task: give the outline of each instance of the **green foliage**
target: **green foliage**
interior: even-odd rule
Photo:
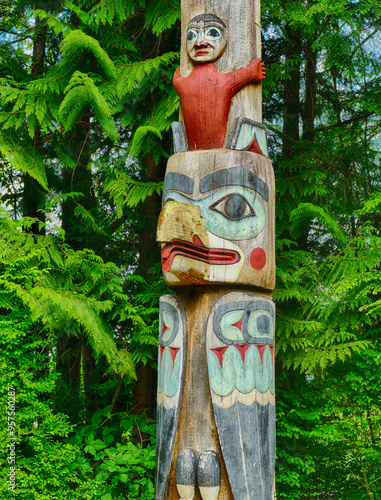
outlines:
[[[155,464],[155,448],[151,443],[143,447],[141,443],[134,445],[131,440],[133,425],[136,424],[140,433],[147,433],[151,435],[150,441],[154,444],[155,426],[144,417],[134,418],[125,414],[117,414],[110,417],[108,407],[103,410],[99,410],[94,414],[90,425],[84,427],[72,438],[68,441],[72,446],[81,451],[72,462],[67,464],[64,470],[72,481],[80,483],[79,487],[76,491],[76,498],[96,498],[102,500],[113,500],[124,499],[127,491],[128,498],[150,500],[154,498],[153,474]]]
[[[3,270],[0,280],[1,287],[8,296],[17,298],[28,309],[31,320],[44,325],[49,331],[56,332],[63,328],[68,328],[77,336],[80,331],[84,333],[97,356],[105,356],[112,367],[118,366],[118,373],[134,375],[133,366],[127,354],[117,356],[117,348],[110,328],[104,320],[106,313],[117,314],[122,305],[128,317],[139,317],[135,308],[129,304],[128,299],[123,294],[119,271],[115,265],[103,262],[101,258],[86,250],[76,252],[62,244],[58,244],[53,237],[47,236],[36,238],[29,234],[18,232],[20,222],[12,222],[4,212],[0,222],[0,238],[1,244],[0,264]],[[22,220],[24,227],[34,221]]]
[[[127,177],[123,172],[110,171],[104,184],[104,190],[109,193],[115,204],[117,211],[117,215],[121,216],[123,212],[123,206],[133,207],[143,202],[148,197],[152,196],[154,193],[161,194],[163,183],[144,182],[140,182]]]
[[[112,119],[112,111],[91,77],[78,71],[73,74],[68,86],[65,89],[66,95],[59,108],[59,115],[60,119],[64,124],[67,131],[71,131],[83,113],[88,107],[92,108],[95,117],[108,134],[112,140],[116,141],[118,137],[116,127]]]
[[[154,441],[151,421],[133,415],[135,364],[156,366],[159,295],[167,293],[161,274],[159,253],[154,240],[166,160],[171,153],[169,130],[178,113],[179,99],[170,82],[179,58],[180,1],[138,0],[42,2],[31,13],[24,2],[4,1],[0,24],[0,163],[2,200],[15,220],[0,214],[0,274],[1,406],[6,405],[6,386],[14,384],[17,396],[18,497],[44,499],[90,499],[153,498]],[[267,69],[264,85],[264,116],[270,130],[270,148],[277,179],[277,282],[274,296],[277,306],[277,494],[278,498],[357,500],[380,497],[379,335],[381,306],[380,261],[380,64],[378,44],[380,4],[378,0],[355,2],[331,1],[262,0],[263,51]],[[76,418],[67,403],[75,390],[68,391],[58,413],[58,387],[65,381],[78,391]],[[6,428],[0,428],[1,474],[7,475]],[[62,374],[57,373],[57,358],[68,360]],[[83,365],[75,378],[67,375],[76,369],[76,355]],[[5,484],[1,486],[1,498],[12,498]],[[39,60],[37,47],[44,41],[44,55]]]

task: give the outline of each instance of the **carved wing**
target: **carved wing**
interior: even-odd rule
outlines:
[[[208,319],[206,344],[209,380],[214,413],[223,456],[234,500],[268,500],[273,498],[274,467],[275,461],[275,407],[274,384],[274,330],[275,312],[273,302],[263,297],[245,293],[230,293],[218,300],[213,307]]]
[[[185,348],[185,313],[179,301],[174,296],[166,295],[160,298],[159,339],[158,370],[157,413],[157,448],[156,471],[156,493],[155,500],[164,500],[166,491],[168,475],[170,467],[175,439],[179,412],[184,370]]]

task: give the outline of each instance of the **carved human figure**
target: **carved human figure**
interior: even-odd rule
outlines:
[[[173,83],[176,91],[180,97],[189,150],[220,148],[223,146],[231,99],[235,93],[249,83],[259,83],[265,78],[264,64],[260,58],[254,60],[249,66],[226,73],[218,72],[215,62],[224,53],[228,40],[228,30],[225,22],[214,14],[207,13],[196,16],[189,22],[187,32],[187,53],[195,66],[188,77],[180,77],[180,66],[176,69],[173,79]]]

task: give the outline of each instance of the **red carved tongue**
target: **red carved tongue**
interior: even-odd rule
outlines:
[[[239,261],[240,257],[237,251],[226,249],[207,248],[202,242],[198,236],[194,234],[193,238],[193,242],[190,242],[178,239],[174,239],[163,248],[161,252],[162,266],[164,272],[169,272],[171,268],[173,260],[176,255],[182,255],[193,259],[211,264],[215,264],[224,265],[233,264]]]
[[[197,235],[194,235],[193,238],[193,242],[196,246],[200,246],[206,248],[203,244],[200,239]]]

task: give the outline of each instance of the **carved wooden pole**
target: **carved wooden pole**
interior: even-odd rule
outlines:
[[[275,216],[275,186],[272,165],[267,156],[266,128],[261,124],[261,82],[265,72],[260,57],[260,0],[182,0],[182,42],[181,63],[172,80],[181,101],[180,122],[173,124],[175,153],[169,160],[164,185],[163,204],[156,237],[161,244],[162,267],[166,283],[179,293],[161,297],[160,308],[156,500],[201,499],[208,500],[272,500],[274,496],[275,434],[274,351],[275,309],[271,298],[275,283],[274,226]]]

